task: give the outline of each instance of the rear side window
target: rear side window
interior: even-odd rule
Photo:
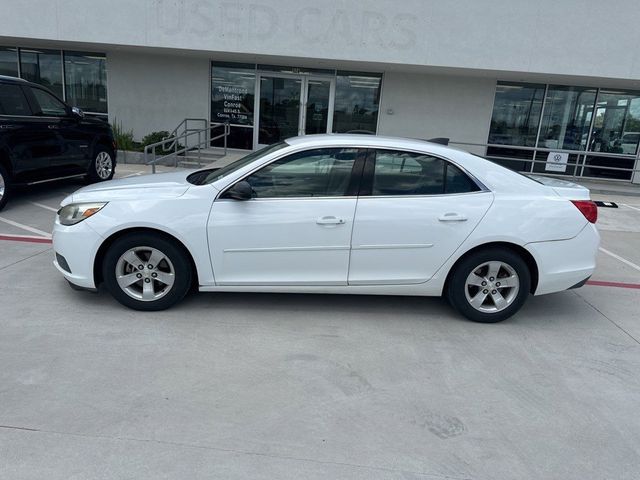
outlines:
[[[32,112],[29,106],[27,99],[19,85],[4,84],[0,84],[0,114],[3,115],[26,116],[31,116]]]
[[[428,155],[409,152],[376,150],[375,163],[371,194],[375,196],[430,195],[465,193],[478,191],[479,187],[464,172],[454,165],[442,159]]]

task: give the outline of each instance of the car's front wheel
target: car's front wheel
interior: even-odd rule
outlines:
[[[89,167],[87,174],[87,179],[92,183],[110,180],[114,177],[115,169],[114,153],[111,149],[103,145],[99,145],[94,153],[94,155]]]
[[[493,323],[501,321],[513,315],[521,308],[529,294],[531,286],[531,274],[525,261],[516,253],[510,250],[495,248],[489,248],[472,253],[455,265],[449,280],[446,294],[452,306],[470,320],[485,323]]]
[[[182,247],[165,237],[143,233],[133,233],[116,240],[107,250],[103,263],[103,279],[110,293],[122,304],[133,309],[147,311],[156,311],[166,309],[183,299],[190,289],[192,278],[192,267],[189,257]]]

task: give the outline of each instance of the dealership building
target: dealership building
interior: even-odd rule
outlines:
[[[228,147],[249,151],[291,136],[332,132],[357,132],[420,138],[448,137],[453,145],[487,157],[519,171],[640,183],[639,159],[640,125],[640,11],[635,1],[621,0],[610,6],[593,1],[449,0],[373,0],[357,2],[342,0],[133,0],[23,0],[16,2],[5,0],[0,26],[0,75],[17,76],[45,85],[70,104],[134,132],[137,140],[153,131],[172,130],[188,117],[215,125],[228,123]],[[222,138],[212,142],[220,147]]]

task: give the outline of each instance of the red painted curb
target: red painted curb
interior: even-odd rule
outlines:
[[[617,288],[640,289],[640,284],[625,283],[617,282],[601,281],[591,280],[586,283],[587,285],[596,286],[613,287]]]
[[[51,244],[52,240],[48,238],[25,237],[25,236],[13,236],[0,235],[0,240],[32,243],[47,244]]]

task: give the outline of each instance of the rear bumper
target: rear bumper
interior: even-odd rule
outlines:
[[[568,240],[529,243],[525,246],[535,259],[538,267],[539,277],[535,295],[539,295],[561,291],[582,286],[594,272],[596,265],[596,259],[600,240],[600,236],[595,226],[589,222],[576,237]]]

